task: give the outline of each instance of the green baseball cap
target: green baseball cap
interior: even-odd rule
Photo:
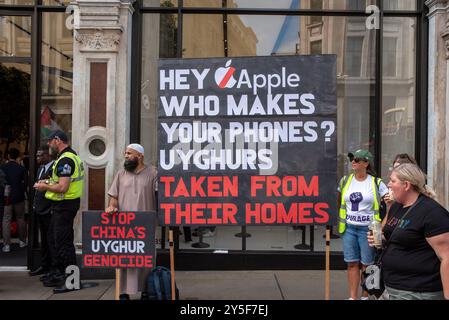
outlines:
[[[353,158],[363,159],[369,162],[372,162],[374,157],[373,156],[368,150],[360,149],[352,153],[348,153],[348,158],[352,161]]]

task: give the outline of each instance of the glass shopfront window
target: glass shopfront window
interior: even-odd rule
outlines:
[[[416,1],[414,0],[383,0],[383,9],[386,10],[394,10],[398,11],[405,10],[416,10]]]
[[[6,159],[6,152],[9,148],[16,147],[21,153],[21,157],[28,152],[29,138],[29,117],[31,73],[31,65],[27,63],[0,63],[0,149]]]
[[[29,57],[31,54],[31,17],[27,16],[0,16],[0,56],[11,57]]]
[[[395,156],[400,153],[407,153],[413,156],[415,153],[415,125],[416,81],[416,42],[415,37],[416,19],[412,18],[384,18],[383,45],[383,88],[382,111],[382,155],[381,160],[382,176],[385,181],[389,181],[390,170]]]
[[[376,0],[329,0],[325,1],[321,0],[280,0],[276,1],[268,0],[260,0],[256,1],[252,0],[227,0],[228,8],[246,8],[269,9],[310,9],[315,10],[319,9],[338,10],[364,10],[368,5],[377,3]]]
[[[213,15],[210,14],[206,15],[183,15],[183,39],[182,58],[197,58],[220,57],[224,57],[224,50],[225,46],[223,29],[223,25],[227,19],[222,15]]]
[[[42,62],[41,60],[42,80],[41,117],[40,116],[41,138],[41,143],[45,143],[45,138],[52,130],[61,129],[65,131],[70,139],[72,130],[72,97],[73,75],[73,40],[71,30],[67,29],[65,23],[67,15],[63,13],[43,13],[42,18]]]
[[[0,5],[34,5],[35,1],[33,0],[0,0]]]
[[[389,164],[396,153],[403,152],[414,154],[416,87],[416,18],[385,16],[382,27],[382,52],[377,52],[378,30],[366,28],[366,14],[345,16],[340,13],[346,10],[365,11],[367,5],[380,3],[374,0],[316,1],[312,0],[296,1],[275,1],[226,0],[226,8],[338,10],[340,14],[333,16],[301,15],[267,15],[226,13],[222,14],[193,14],[180,11],[182,16],[175,14],[144,14],[142,30],[153,30],[143,34],[142,69],[141,141],[151,149],[151,162],[157,166],[157,58],[191,58],[308,55],[333,54],[337,55],[337,137],[338,148],[337,177],[347,174],[352,170],[346,154],[361,148],[371,150],[381,170],[380,174],[387,182]],[[324,226],[249,226],[245,228],[220,226],[198,230],[204,233],[203,241],[207,250],[296,251],[325,251]],[[183,7],[204,7],[211,8],[224,6],[223,1],[183,1]],[[408,5],[400,0],[384,10],[416,10],[416,3]],[[179,249],[193,249],[198,247],[179,236]],[[331,251],[342,252],[342,239],[334,239],[332,243]],[[193,243],[198,242],[198,232],[192,227]],[[178,21],[182,21],[182,37],[178,39]],[[382,67],[383,79],[377,79],[378,69]],[[376,155],[376,147],[381,134],[381,148]],[[382,65],[376,64],[379,53],[382,57]],[[382,82],[382,98],[377,95]],[[190,231],[180,228],[183,233]]]
[[[42,3],[43,5],[54,6],[68,6],[70,4],[70,0],[43,0]]]
[[[178,5],[178,1],[176,0],[143,0],[141,4],[145,7],[177,7]]]

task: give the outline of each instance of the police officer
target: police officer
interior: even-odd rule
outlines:
[[[44,286],[51,287],[61,287],[53,290],[61,292],[68,291],[65,287],[65,269],[70,265],[76,265],[76,254],[74,244],[74,238],[73,221],[80,207],[80,200],[83,190],[84,168],[81,160],[75,151],[69,146],[66,134],[60,130],[55,130],[48,137],[48,146],[52,155],[57,154],[57,158],[54,163],[52,169],[52,174],[50,179],[39,181],[34,187],[39,191],[45,191],[45,197],[51,201],[52,218],[50,224],[51,239],[54,243],[49,245],[53,246],[52,266],[53,272],[48,275],[44,280]]]

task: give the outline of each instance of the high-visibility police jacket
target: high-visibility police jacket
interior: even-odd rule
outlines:
[[[345,199],[345,195],[349,187],[351,182],[354,177],[354,173],[349,176],[344,176],[342,180],[340,181],[341,201],[339,212],[339,225],[338,230],[340,234],[344,233],[346,229],[346,222],[347,212]],[[373,206],[372,210],[374,211],[374,219],[378,221],[382,221],[379,213],[381,197],[380,199],[379,186],[382,181],[381,179],[372,176],[372,189],[375,191],[373,196],[374,196]]]
[[[54,163],[52,169],[52,175],[50,180],[50,184],[54,184],[58,182],[60,178],[57,175],[57,170],[58,164],[60,160],[66,157],[72,159],[75,164],[75,169],[70,178],[70,184],[68,190],[64,193],[57,193],[50,191],[46,191],[45,198],[53,201],[57,201],[77,199],[81,197],[83,191],[84,183],[84,169],[83,164],[79,156],[71,152],[64,152]]]

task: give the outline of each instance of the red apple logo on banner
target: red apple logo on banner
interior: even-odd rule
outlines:
[[[223,89],[224,88],[231,88],[235,85],[237,81],[234,79],[233,75],[236,69],[230,66],[232,61],[232,59],[228,61],[227,62],[225,66],[225,67],[218,68],[215,73],[215,80],[218,86]]]

